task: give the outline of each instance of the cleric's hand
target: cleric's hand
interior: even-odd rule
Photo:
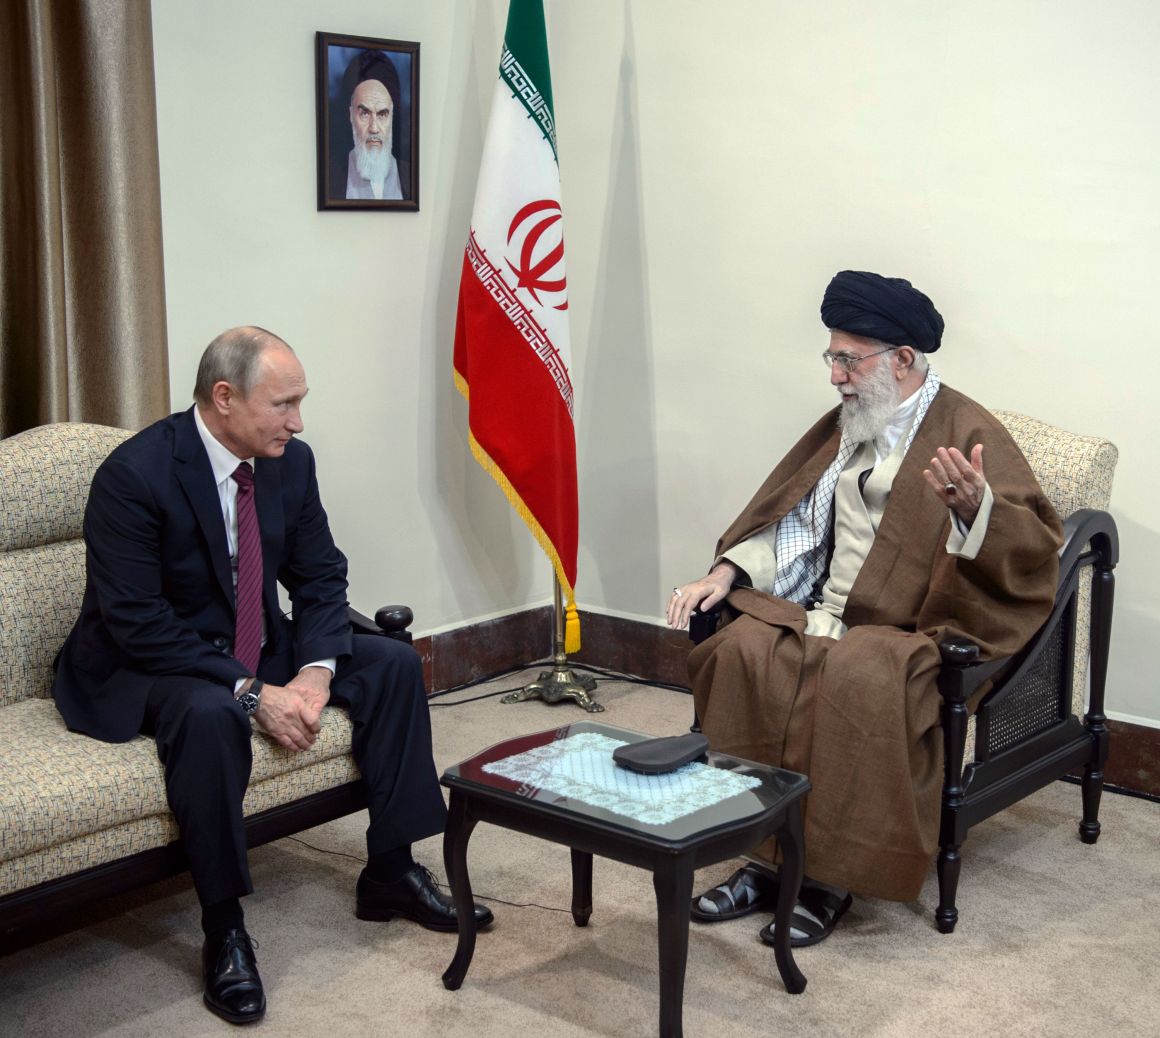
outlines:
[[[925,479],[943,503],[958,515],[968,527],[973,523],[983,500],[986,483],[982,465],[983,446],[980,442],[972,448],[969,461],[957,448],[938,448],[929,468],[922,472]]]
[[[739,571],[729,560],[721,560],[706,577],[675,589],[667,604],[666,619],[670,627],[682,629],[688,626],[690,616],[694,609],[709,610],[729,593]]]

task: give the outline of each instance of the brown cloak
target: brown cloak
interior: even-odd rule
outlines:
[[[937,679],[940,640],[959,633],[979,644],[985,659],[1016,652],[1048,617],[1056,589],[1062,526],[1017,446],[997,419],[975,402],[943,384],[902,462],[872,547],[850,593],[843,619],[850,631],[839,641],[804,635],[804,608],[756,590],[736,587],[726,599],[731,622],[690,654],[689,667],[698,715],[713,749],[806,773],[813,784],[806,806],[806,874],[864,895],[907,901],[917,896],[936,847],[943,762]],[[783,518],[814,485],[836,455],[840,440],[836,409],[817,422],[778,465],[718,544],[717,555]],[[969,561],[946,552],[951,518],[922,475],[938,447],[956,446],[967,456],[975,443],[985,444],[981,465],[995,498],[989,525],[977,558]]]

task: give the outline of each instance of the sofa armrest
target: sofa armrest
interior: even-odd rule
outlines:
[[[407,629],[413,622],[413,612],[410,607],[403,605],[386,605],[377,610],[373,621],[353,608],[348,606],[348,613],[354,633],[379,635],[410,644],[413,640],[411,633]]]

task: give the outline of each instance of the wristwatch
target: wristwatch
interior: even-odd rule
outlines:
[[[252,716],[259,709],[261,694],[264,684],[260,679],[254,678],[249,685],[235,695],[235,700],[241,707],[247,716]]]

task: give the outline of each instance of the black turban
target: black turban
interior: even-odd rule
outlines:
[[[394,64],[385,52],[366,50],[356,55],[349,63],[344,73],[344,99],[348,105],[355,89],[361,83],[369,79],[377,80],[386,88],[395,104],[399,105],[400,95],[400,83],[399,76]]]
[[[827,287],[821,306],[821,318],[828,328],[879,340],[897,346],[908,345],[924,353],[931,353],[939,348],[944,327],[943,319],[927,296],[902,278],[889,278],[870,272],[846,270],[836,274]]]

